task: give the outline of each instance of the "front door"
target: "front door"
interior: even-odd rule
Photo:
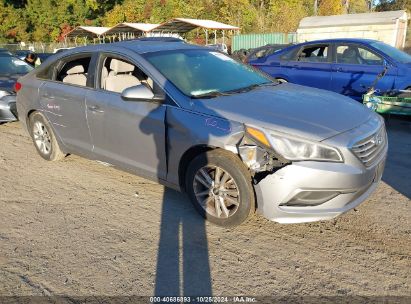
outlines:
[[[87,117],[91,133],[94,157],[100,160],[147,177],[157,179],[166,179],[166,148],[165,121],[166,105],[149,100],[145,101],[127,101],[122,99],[121,92],[128,87],[140,84],[152,85],[151,81],[138,67],[122,58],[105,57],[100,59],[98,88],[94,91],[90,91],[86,96]]]

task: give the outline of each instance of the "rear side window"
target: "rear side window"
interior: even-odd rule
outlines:
[[[330,54],[328,45],[317,45],[315,46],[307,46],[303,48],[299,54],[298,59],[298,61],[305,62],[318,62],[320,63],[329,61],[329,56]]]
[[[91,59],[91,55],[81,57],[77,57],[73,60],[67,59],[61,62],[55,80],[68,84],[80,86],[87,86],[87,80],[88,70],[90,65]]]

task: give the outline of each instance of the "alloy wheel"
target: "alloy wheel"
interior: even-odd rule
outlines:
[[[193,185],[194,193],[199,204],[209,215],[219,218],[228,218],[235,214],[239,207],[240,203],[240,195],[238,187],[235,181],[229,173],[217,166],[205,166],[198,170],[194,177]]]
[[[46,127],[42,122],[38,121],[36,121],[33,127],[33,131],[34,141],[39,151],[45,155],[47,155],[51,153],[51,146],[52,146],[51,142],[51,138],[49,133]]]

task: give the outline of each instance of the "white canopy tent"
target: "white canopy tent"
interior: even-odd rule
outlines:
[[[66,34],[65,39],[70,38],[74,38],[76,44],[77,42],[77,38],[84,38],[85,42],[90,38],[90,39],[94,39],[98,38],[100,40],[104,35],[110,28],[108,27],[83,26],[82,26],[78,26],[68,33]]]
[[[225,31],[234,31],[238,32],[240,29],[239,27],[230,25],[215,21],[211,20],[196,19],[184,18],[175,18],[156,27],[151,31],[156,32],[175,33],[182,34],[186,33],[195,29],[201,28],[204,30],[206,38],[206,44],[208,44],[209,29],[210,30],[214,31],[214,43],[217,43],[217,32],[219,29],[222,33],[223,39],[223,43],[225,38]]]
[[[117,25],[111,28],[107,31],[104,34],[109,37],[117,38],[118,40],[133,39],[140,36],[145,36],[148,32],[152,31],[155,27],[159,26],[159,24],[137,23],[129,23],[125,22],[123,23],[117,24]]]
[[[150,35],[157,36],[166,34],[176,36],[201,28],[204,30],[207,44],[209,39],[209,31],[214,31],[214,43],[217,43],[217,31],[221,31],[224,43],[226,31],[239,32],[240,28],[238,27],[211,20],[194,19],[186,18],[176,18],[161,24],[135,23],[130,23],[126,22],[118,24],[113,27],[78,26],[67,34],[64,39],[73,38],[77,44],[77,38],[84,38],[85,42],[90,38],[94,39],[98,38],[100,42],[104,42],[107,37],[110,41],[118,39],[119,40],[133,39],[141,36],[146,36]]]

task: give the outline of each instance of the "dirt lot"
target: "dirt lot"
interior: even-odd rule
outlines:
[[[411,296],[411,119],[390,118],[388,122],[390,149],[384,180],[373,195],[355,211],[350,212],[333,221],[298,225],[282,225],[270,222],[258,216],[239,228],[232,230],[223,229],[204,223],[184,195],[167,189],[157,184],[76,156],[69,156],[63,162],[52,163],[44,161],[37,155],[29,137],[22,130],[19,123],[0,125],[0,281],[0,295],[152,295],[156,294],[183,295],[298,295],[333,296],[352,295],[375,296]]]

